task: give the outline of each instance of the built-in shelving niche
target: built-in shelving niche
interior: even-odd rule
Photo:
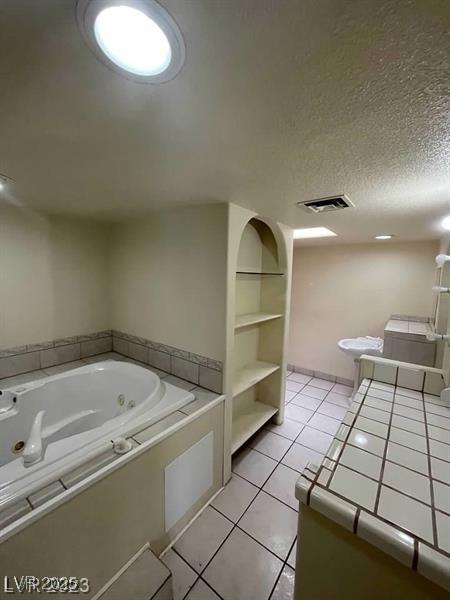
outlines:
[[[281,368],[283,356],[284,321],[286,285],[285,276],[281,269],[276,240],[269,226],[257,218],[252,218],[246,226],[240,242],[236,272],[235,293],[235,318],[233,360],[233,387],[232,452],[234,452],[278,412],[283,401],[281,394]]]

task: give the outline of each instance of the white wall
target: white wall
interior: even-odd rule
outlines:
[[[113,299],[112,324],[113,328],[218,360],[224,360],[225,344],[227,206],[217,204],[185,208],[158,213],[143,220],[138,219],[119,225],[115,228],[112,256],[112,295]]]
[[[110,328],[107,254],[108,228],[79,220],[40,216],[16,207],[0,206],[0,349]]]
[[[445,333],[445,327],[449,335],[450,333],[450,299],[448,295],[441,295],[440,309],[445,317],[441,319],[441,329],[438,333]],[[443,368],[447,376],[447,385],[450,385],[450,347],[446,342],[443,346]],[[440,283],[444,286],[450,286],[450,263],[447,263],[444,267]],[[447,235],[441,240],[440,253],[446,254],[450,254],[450,235]]]
[[[429,316],[433,306],[432,286],[435,280],[435,266],[434,259],[439,249],[438,241],[399,242],[320,246],[314,247],[296,247],[294,251],[290,335],[288,362],[297,366],[320,371],[342,377],[353,378],[352,361],[337,348],[337,341],[342,338],[363,335],[382,336],[385,322],[392,313]]]

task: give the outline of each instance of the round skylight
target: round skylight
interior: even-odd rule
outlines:
[[[112,6],[103,10],[97,15],[94,25],[95,36],[101,48],[108,57],[120,67],[135,74],[144,76],[157,75],[166,70],[171,60],[171,48],[167,37],[159,26],[143,12],[128,6]]]
[[[184,42],[180,30],[168,12],[153,0],[123,0],[119,2],[115,0],[79,0],[77,7],[77,16],[81,30],[88,44],[98,57],[112,69],[136,81],[152,83],[157,83],[170,80],[177,74],[183,65],[185,56]]]

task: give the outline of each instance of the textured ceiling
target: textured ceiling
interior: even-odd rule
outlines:
[[[114,220],[176,205],[209,202],[236,202],[294,226],[324,225],[334,229],[344,241],[366,240],[378,233],[396,233],[400,240],[439,237],[439,219],[450,212],[449,38],[450,4],[448,0],[168,0],[162,2],[176,19],[185,37],[187,56],[185,67],[173,81],[156,86],[133,83],[109,70],[89,51],[76,27],[74,0],[0,0],[0,170],[15,180],[13,201],[34,209]],[[357,207],[340,213],[320,216],[306,214],[293,205],[296,201],[346,192]]]

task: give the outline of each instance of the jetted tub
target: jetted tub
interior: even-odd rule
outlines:
[[[152,371],[130,363],[114,361],[106,361],[79,368],[22,385],[17,385],[2,391],[0,398],[0,510],[12,501],[25,496],[93,457],[113,447],[113,440],[128,436],[160,420],[195,399],[193,394],[163,381]],[[35,457],[35,462],[29,465],[30,447],[30,436],[33,431],[33,437],[42,441],[42,452]]]

